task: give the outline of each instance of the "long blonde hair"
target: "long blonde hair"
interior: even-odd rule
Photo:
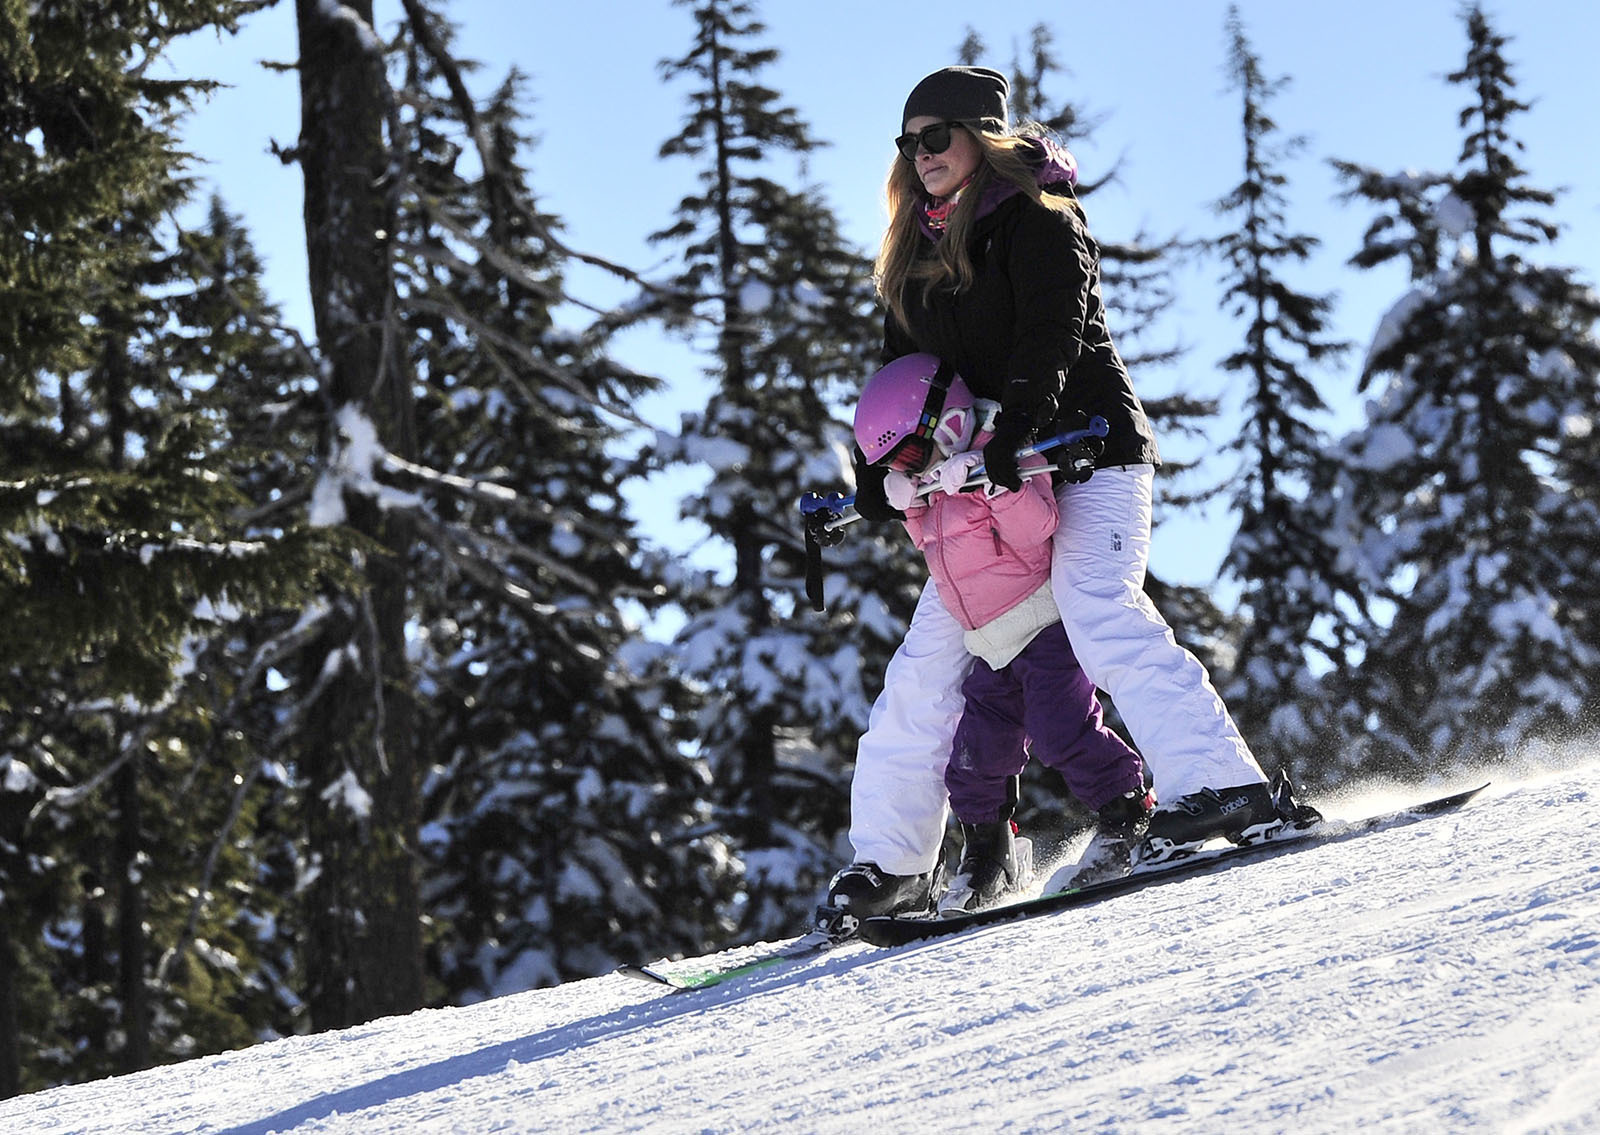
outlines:
[[[934,246],[934,257],[920,255],[925,241],[919,222],[919,211],[927,196],[914,166],[897,155],[886,180],[889,223],[874,267],[874,281],[878,292],[901,327],[909,329],[905,304],[906,286],[913,281],[922,281],[924,297],[941,284],[959,291],[971,285],[975,275],[968,241],[985,190],[997,179],[1009,183],[1036,202],[1058,212],[1082,211],[1073,196],[1041,193],[1029,155],[1036,154],[1042,129],[1030,123],[1020,127],[1018,133],[996,133],[963,125],[978,143],[981,157],[977,168],[947,219],[943,237]]]

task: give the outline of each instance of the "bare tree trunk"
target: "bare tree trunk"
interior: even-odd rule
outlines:
[[[364,559],[365,589],[333,597],[340,616],[306,660],[309,677],[323,672],[326,659],[338,658],[338,674],[309,713],[302,750],[307,781],[307,830],[316,877],[306,891],[308,1003],[314,1028],[333,1028],[416,1009],[423,1004],[423,943],[416,862],[419,780],[404,637],[407,560],[413,537],[409,523],[385,515],[369,498],[346,492],[347,523],[384,549]],[[400,345],[386,337],[394,299],[387,243],[395,228],[394,177],[383,137],[389,95],[377,40],[371,33],[372,0],[345,0],[340,6],[297,0],[302,116],[299,155],[305,182],[305,216],[311,296],[325,372],[326,403],[336,412],[349,406],[373,423],[381,446],[409,460],[416,450],[413,396]]]
[[[18,1014],[17,976],[19,959],[12,937],[11,931],[4,918],[0,918],[0,1100],[20,1094],[21,1080],[20,1074],[21,1056],[20,1025]]]
[[[151,1065],[149,990],[145,978],[147,942],[144,926],[146,912],[140,860],[142,820],[139,801],[140,759],[137,754],[118,769],[113,782],[117,805],[117,819],[115,860],[118,902],[118,991],[125,1042],[121,1062],[123,1072],[139,1071]]]
[[[24,799],[19,792],[0,793],[0,884],[9,894],[9,902],[0,903],[0,1099],[10,1098],[21,1092],[21,1029],[18,981],[21,961],[16,942],[19,934],[27,932],[19,909],[22,888],[20,884],[25,866],[22,844],[26,815]]]
[[[120,1064],[123,1072],[139,1071],[151,1065],[150,993],[144,976],[148,945],[145,928],[146,906],[140,858],[143,845],[143,826],[139,795],[143,755],[136,750],[117,770],[112,782],[116,805],[116,821],[113,862],[117,907],[118,960],[117,993],[124,1043]],[[120,471],[127,467],[126,449],[131,417],[129,363],[122,331],[122,320],[113,312],[105,312],[99,324],[109,332],[104,341],[101,371],[108,417],[111,468]],[[107,755],[114,760],[119,756],[115,743]],[[114,741],[123,735],[120,727],[110,733]]]

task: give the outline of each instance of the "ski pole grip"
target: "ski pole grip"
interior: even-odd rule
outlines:
[[[1093,437],[1103,438],[1109,435],[1109,423],[1104,417],[1098,415],[1089,420],[1085,428],[1066,431],[1042,440],[1024,451],[1019,452],[1019,457],[1062,445],[1069,445]]]
[[[804,516],[819,511],[828,511],[840,513],[854,504],[854,496],[835,492],[824,495],[814,492],[807,492],[800,498],[799,507]]]

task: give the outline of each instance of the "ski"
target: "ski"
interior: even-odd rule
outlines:
[[[728,966],[669,972],[658,967],[627,963],[617,967],[615,973],[679,991],[706,989],[743,976],[769,969],[787,962],[808,958],[824,953],[851,939],[832,936],[820,931],[813,931],[784,945]]]
[[[1272,838],[1245,845],[1227,845],[1153,865],[1123,877],[1055,892],[978,911],[944,916],[881,916],[864,919],[858,933],[860,939],[883,948],[954,934],[977,926],[1037,916],[1096,902],[1215,867],[1220,869],[1310,846],[1324,845],[1364,833],[1405,824],[1460,808],[1489,786],[1485,785],[1411,805],[1389,813],[1354,821],[1322,821],[1305,828],[1286,828]]]

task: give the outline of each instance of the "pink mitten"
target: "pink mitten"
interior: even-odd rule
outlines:
[[[909,476],[896,470],[891,470],[885,474],[883,485],[886,499],[893,508],[903,512],[912,504],[916,497],[916,484]]]
[[[954,455],[936,467],[931,474],[931,478],[937,481],[940,490],[951,495],[958,493],[965,484],[972,469],[983,462],[983,456],[980,450]]]

